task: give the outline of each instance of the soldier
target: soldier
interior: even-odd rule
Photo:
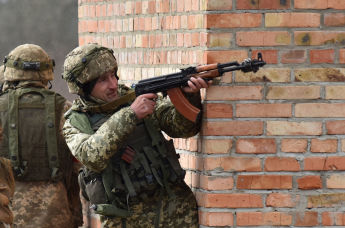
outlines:
[[[198,212],[195,198],[191,190],[184,182],[185,171],[181,167],[172,140],[168,141],[163,137],[161,130],[171,137],[190,137],[198,133],[200,126],[200,122],[195,124],[186,119],[177,111],[169,100],[155,94],[146,94],[136,97],[133,91],[124,85],[118,84],[117,63],[112,50],[95,44],[88,44],[74,49],[66,57],[64,65],[64,79],[68,82],[69,91],[80,96],[75,100],[71,109],[65,114],[66,120],[63,131],[67,143],[73,155],[86,166],[79,176],[80,185],[84,196],[89,200],[96,214],[100,214],[103,227],[194,227],[198,227]],[[201,109],[200,88],[207,88],[209,84],[201,79],[192,78],[183,90],[191,103]]]
[[[54,62],[41,47],[33,44],[26,44],[15,47],[4,60],[4,77],[5,81],[0,99],[0,125],[3,130],[3,139],[0,143],[0,156],[10,159],[16,183],[16,188],[13,199],[12,207],[14,215],[14,227],[37,228],[55,228],[68,227],[75,228],[81,225],[82,219],[77,174],[73,169],[73,158],[61,133],[61,129],[64,123],[63,113],[70,107],[70,102],[60,95],[47,89],[48,82],[53,79]]]
[[[0,228],[11,227],[12,227],[13,219],[13,215],[11,211],[9,206],[10,206],[11,199],[14,193],[14,179],[12,171],[10,162],[8,159],[2,158],[0,156]]]
[[[0,228],[10,227],[13,222],[13,215],[9,207],[11,199],[14,193],[14,179],[10,162],[8,159],[2,158],[0,156]],[[4,67],[0,65],[0,82],[2,85],[3,81],[3,75]],[[2,128],[0,128],[0,142],[2,139]]]

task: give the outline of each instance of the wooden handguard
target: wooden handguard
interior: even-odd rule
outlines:
[[[199,66],[198,66],[194,69],[196,69],[196,72],[200,72],[212,70],[217,69],[218,64],[216,63],[212,64],[210,64]]]
[[[191,121],[195,123],[198,119],[200,115],[201,110],[197,108],[192,105],[185,97],[182,92],[180,88],[172,88],[167,91],[168,96],[169,96],[171,101],[179,112],[181,114],[186,118]]]

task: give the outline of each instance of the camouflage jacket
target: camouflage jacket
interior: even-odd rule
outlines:
[[[14,193],[14,187],[15,184],[10,162],[8,159],[2,158],[0,156],[0,228],[2,224],[12,224],[13,220],[13,215],[10,209],[10,202]]]
[[[77,180],[77,175],[78,173],[74,166],[79,166],[77,163],[73,162],[73,158],[70,153],[66,143],[61,152],[67,155],[68,160],[65,160],[62,169],[64,170],[63,179],[57,182],[47,181],[16,181],[15,186],[16,186],[12,203],[12,209],[14,216],[14,224],[18,227],[23,227],[32,228],[30,227],[53,228],[68,227],[75,228],[82,225],[81,205],[79,195],[79,188]],[[71,103],[67,101],[63,105],[63,110],[59,110],[60,114],[59,120],[60,120],[58,137],[63,141],[64,141],[62,134],[62,127],[64,123],[63,113],[71,107]],[[27,88],[31,86],[42,87],[38,82],[21,82],[14,87],[10,84],[6,84],[4,91],[8,89],[14,89]],[[2,94],[0,102],[6,102],[6,94]],[[26,94],[21,99],[25,100],[28,96],[36,96],[32,94]],[[0,120],[0,128],[2,131],[2,125]]]
[[[109,118],[94,132],[87,132],[75,126],[82,125],[82,119],[76,120],[68,117],[63,128],[63,133],[67,143],[73,155],[83,164],[90,169],[99,172],[105,169],[109,160],[121,147],[128,135],[130,135],[135,128],[138,120],[133,110],[129,107],[129,102],[128,105],[109,113]],[[184,138],[190,137],[198,133],[200,129],[200,123],[193,123],[182,116],[174,107],[168,98],[159,97],[157,100],[154,113],[147,117],[151,119],[157,131],[163,131],[169,136],[173,138],[179,137]],[[74,103],[72,110],[79,112],[89,113],[88,107],[97,105],[97,102],[86,102],[78,98]],[[195,106],[201,108],[201,100],[199,92],[194,94],[187,94],[187,99]],[[118,94],[122,96],[127,93],[129,89],[120,84]]]

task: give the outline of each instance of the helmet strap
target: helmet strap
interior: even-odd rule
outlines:
[[[48,89],[52,89],[52,85],[51,81],[48,81],[49,86]]]

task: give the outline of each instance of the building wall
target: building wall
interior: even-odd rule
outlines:
[[[204,100],[204,112],[202,130],[198,136],[190,139],[176,139],[175,144],[181,155],[181,164],[187,170],[186,181],[194,191],[199,205],[201,227],[220,227],[277,226],[302,227],[345,226],[343,203],[345,196],[345,84],[345,28],[345,0],[150,0],[146,1],[104,0],[79,0],[79,44],[95,42],[113,48],[120,65],[120,79],[129,85],[141,79],[174,72],[181,68],[193,65],[233,61],[240,62],[249,57],[256,57],[260,51],[267,65],[256,73],[227,72],[221,79],[214,80],[212,87],[203,92]]]

